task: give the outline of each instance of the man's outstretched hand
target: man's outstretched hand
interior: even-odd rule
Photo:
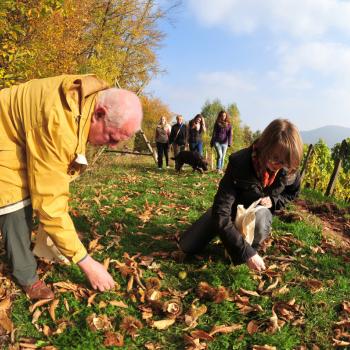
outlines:
[[[111,275],[107,271],[103,265],[98,262],[88,255],[88,256],[78,263],[78,265],[85,274],[94,290],[97,289],[102,292],[107,290],[114,289],[115,283]]]
[[[247,260],[247,264],[250,269],[252,270],[261,271],[266,269],[265,264],[262,258],[257,254],[256,254],[251,257],[251,258]]]

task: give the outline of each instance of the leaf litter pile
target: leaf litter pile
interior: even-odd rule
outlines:
[[[10,280],[8,268],[3,262],[0,266],[0,343],[10,349],[104,349],[113,348],[136,349],[253,349],[257,350],[350,348],[350,322],[349,251],[322,235],[322,228],[311,224],[308,216],[286,214],[274,219],[272,235],[261,250],[268,269],[260,273],[250,272],[246,266],[232,266],[226,257],[221,243],[216,239],[200,256],[186,257],[177,248],[176,237],[210,206],[220,178],[216,173],[194,174],[187,169],[179,176],[172,169],[161,174],[155,171],[152,164],[146,162],[136,165],[110,162],[102,169],[85,174],[72,188],[71,213],[80,236],[90,253],[105,266],[117,282],[115,290],[103,293],[92,290],[77,267],[54,264],[41,260],[39,264],[39,274],[55,291],[55,299],[30,302],[16,285]]]

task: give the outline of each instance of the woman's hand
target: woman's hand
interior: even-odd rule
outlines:
[[[262,258],[256,253],[256,254],[251,257],[247,262],[248,267],[252,270],[261,271],[266,269],[265,264]]]
[[[272,202],[270,197],[268,196],[266,197],[261,198],[261,200],[259,204],[267,208],[271,208],[272,206]]]

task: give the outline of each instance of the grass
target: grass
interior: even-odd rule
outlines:
[[[320,227],[306,221],[286,223],[274,217],[272,237],[265,253],[267,265],[272,268],[265,274],[253,274],[245,265],[231,266],[226,258],[221,244],[212,243],[201,255],[183,260],[177,251],[175,237],[201,215],[212,203],[220,178],[216,173],[201,174],[193,173],[187,168],[178,176],[173,169],[159,171],[148,159],[119,157],[113,158],[109,155],[99,161],[100,166],[85,174],[72,184],[70,208],[75,225],[87,247],[92,239],[99,239],[100,248],[91,253],[101,262],[108,258],[112,260],[109,270],[120,287],[116,292],[99,293],[89,307],[87,300],[89,294],[75,295],[71,292],[55,293],[60,300],[56,312],[56,322],[51,319],[47,305],[40,308],[42,312],[35,327],[31,322],[32,316],[28,310],[30,304],[22,293],[13,303],[12,319],[15,324],[17,342],[29,338],[40,347],[51,345],[59,349],[107,349],[104,345],[105,334],[103,330],[93,331],[87,326],[89,314],[107,315],[113,331],[121,331],[120,326],[125,316],[133,316],[142,321],[143,327],[134,338],[125,332],[123,349],[146,349],[145,344],[157,344],[160,349],[184,349],[184,334],[189,335],[193,329],[187,330],[184,317],[180,316],[172,326],[165,330],[154,330],[146,320],[142,320],[142,307],[148,302],[142,302],[137,287],[127,292],[128,280],[116,269],[115,261],[125,261],[124,253],[131,255],[140,254],[141,258],[135,258],[139,264],[142,257],[152,256],[155,267],[151,269],[144,265],[137,265],[143,272],[143,280],[149,277],[161,276],[161,289],[166,300],[178,294],[183,304],[183,314],[187,313],[192,303],[206,305],[208,311],[198,319],[198,325],[194,328],[208,332],[216,325],[240,324],[243,328],[226,334],[216,334],[213,340],[207,342],[208,349],[252,349],[254,345],[269,345],[281,349],[296,349],[303,345],[311,349],[314,344],[321,349],[331,349],[334,336],[334,324],[340,320],[341,303],[349,300],[350,293],[349,278],[350,274],[349,253],[340,251],[337,247],[324,244]],[[76,266],[44,266],[48,282],[70,281],[86,291],[88,286],[84,277]],[[216,288],[221,286],[230,292],[231,297],[219,303],[198,298],[196,291],[198,284],[204,281]],[[261,309],[243,314],[236,296],[244,296],[240,288],[258,292],[259,296],[249,296],[249,305],[259,304]],[[277,311],[278,319],[286,321],[279,330],[271,331],[271,318],[274,307]],[[295,300],[288,317],[283,317],[278,306]],[[46,326],[54,333],[62,322],[68,326],[62,333],[44,335],[43,330]],[[250,334],[246,327],[253,319],[259,324],[258,330]],[[128,307],[122,308],[108,304],[110,300],[124,301]],[[303,191],[305,199],[316,200],[315,195],[308,191]],[[312,280],[320,281],[318,290],[307,284]],[[153,313],[153,319],[165,319],[164,315]],[[278,279],[276,287],[266,292],[267,286],[271,285]],[[264,281],[264,287],[258,287]]]

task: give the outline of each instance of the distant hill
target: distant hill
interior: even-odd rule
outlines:
[[[342,140],[350,137],[350,128],[338,126],[334,126],[330,125],[315,129],[306,131],[301,131],[301,135],[304,143],[308,144],[312,144],[316,143],[319,139],[323,139],[331,149],[336,143],[340,143]]]

